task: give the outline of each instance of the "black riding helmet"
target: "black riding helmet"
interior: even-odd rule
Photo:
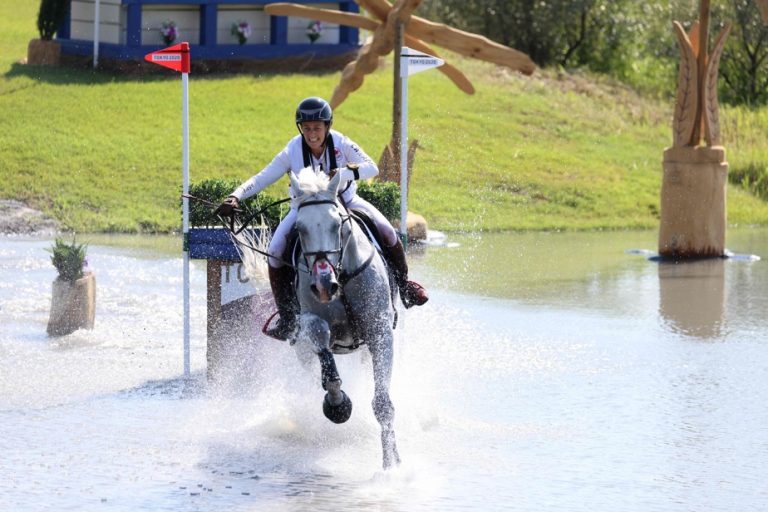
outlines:
[[[298,129],[301,131],[300,123],[307,121],[324,121],[330,129],[333,119],[333,115],[331,107],[328,102],[321,98],[317,97],[308,97],[301,101],[296,109],[295,120]]]

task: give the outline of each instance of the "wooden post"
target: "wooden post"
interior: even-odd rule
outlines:
[[[52,285],[52,295],[51,308],[47,330],[48,336],[63,336],[82,328],[93,329],[95,317],[95,302],[96,288],[95,277],[93,273],[89,272],[79,279],[74,281],[67,281],[57,278]]]
[[[221,338],[218,332],[218,327],[221,317],[221,301],[222,265],[226,263],[220,260],[208,259],[207,262],[207,348],[206,352],[207,370],[207,376],[209,380],[214,380],[216,376],[215,373],[219,366],[218,363],[221,357],[222,347],[220,346]]]
[[[401,127],[402,105],[402,93],[400,83],[400,68],[401,70],[400,57],[404,41],[404,24],[401,20],[397,20],[395,27],[395,38],[393,55],[394,59],[393,84],[393,108],[392,135],[390,145],[393,157],[389,164],[392,168],[387,170],[388,175],[400,175],[400,141]]]

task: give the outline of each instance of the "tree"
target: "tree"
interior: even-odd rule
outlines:
[[[41,39],[50,41],[64,21],[69,10],[70,0],[41,0],[37,23],[38,30],[40,34]]]
[[[730,19],[733,24],[731,35],[724,51],[720,67],[722,79],[720,90],[721,99],[725,102],[735,104],[762,105],[768,103],[768,69],[766,69],[766,59],[768,55],[768,29],[764,25],[758,9],[753,0],[730,0],[717,7],[721,19]]]
[[[671,23],[677,19],[688,31],[698,17],[699,1],[695,0],[552,0],[425,0],[420,10],[426,17],[484,35],[493,40],[527,53],[540,67],[559,66],[567,68],[584,68],[605,74],[661,94],[673,94],[677,72],[678,52]],[[755,0],[718,0],[711,3],[710,34],[717,34],[727,21],[734,24],[721,61],[720,99],[725,103],[758,105],[768,103],[768,29],[764,26]]]
[[[456,26],[469,31],[480,33],[493,40],[527,53],[540,66],[559,65],[565,67],[576,67],[591,63],[602,62],[590,52],[611,52],[626,43],[624,33],[629,33],[635,21],[625,13],[635,10],[631,0],[428,0],[423,5],[423,12],[426,17]],[[617,16],[631,23],[616,23]],[[610,58],[614,62],[620,59]]]

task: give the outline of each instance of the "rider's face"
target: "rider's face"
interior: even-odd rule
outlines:
[[[307,144],[313,152],[319,153],[323,148],[328,132],[328,127],[324,121],[306,121],[301,123],[301,132]]]

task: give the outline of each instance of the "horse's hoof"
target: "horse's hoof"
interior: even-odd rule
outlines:
[[[326,393],[323,405],[323,411],[326,417],[331,421],[337,424],[345,423],[350,418],[352,410],[352,402],[344,391],[340,391],[343,396],[341,404],[336,405],[332,405],[330,401],[330,394]]]

